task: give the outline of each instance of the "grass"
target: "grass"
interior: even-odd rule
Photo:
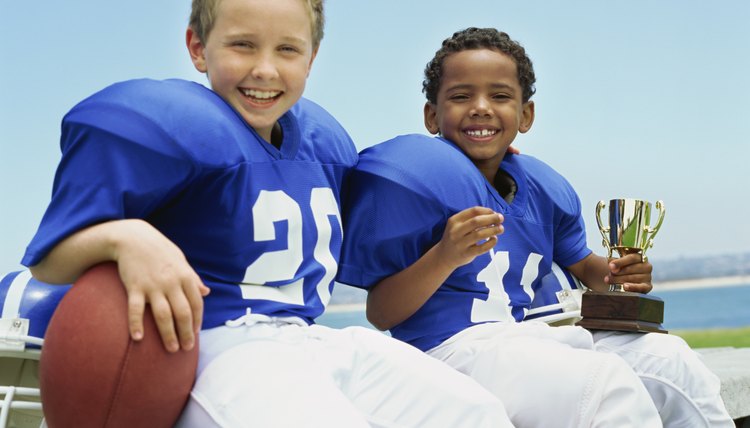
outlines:
[[[681,337],[693,348],[718,347],[750,347],[750,327],[741,327],[743,328],[721,329],[693,330],[680,330],[670,331],[670,334],[674,334]]]

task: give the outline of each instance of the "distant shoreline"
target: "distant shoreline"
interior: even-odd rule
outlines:
[[[706,288],[727,286],[750,285],[750,275],[735,275],[737,276],[714,277],[700,278],[680,280],[656,282],[654,284],[654,291],[669,290],[691,289],[696,288]]]
[[[746,285],[750,287],[750,275],[737,275],[735,276],[712,277],[678,280],[662,281],[654,283],[654,292],[663,291],[720,287]],[[342,312],[365,311],[365,303],[344,303],[342,304],[332,304],[327,307],[326,312]]]

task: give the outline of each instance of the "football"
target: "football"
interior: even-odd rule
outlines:
[[[128,327],[127,296],[115,263],[105,263],[93,267],[78,279],[63,298],[54,313],[46,332],[40,360],[39,373],[42,404],[46,423],[50,428],[65,427],[172,427],[180,416],[194,382],[198,356],[198,345],[190,351],[167,352],[164,348],[149,306],[145,310],[143,340],[136,342],[130,339]]]

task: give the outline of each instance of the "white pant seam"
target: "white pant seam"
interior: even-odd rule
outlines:
[[[644,373],[636,373],[642,381],[649,380],[654,381],[666,386],[675,393],[682,397],[694,410],[695,414],[699,415],[706,427],[710,427],[710,423],[697,404],[683,389],[678,387],[672,382],[667,379]]]

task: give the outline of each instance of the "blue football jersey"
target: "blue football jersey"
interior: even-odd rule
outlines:
[[[351,139],[337,121],[319,106],[303,98],[278,120],[284,136],[280,151],[264,141],[219,95],[197,83],[178,80],[157,81],[144,79],[117,83],[80,102],[63,118],[61,144],[62,158],[55,177],[52,200],[22,261],[27,267],[39,262],[61,239],[86,226],[113,219],[138,218],[148,221],[183,250],[190,264],[212,290],[205,300],[204,328],[213,327],[246,314],[246,310],[273,316],[298,316],[310,322],[322,312],[330,297],[342,242],[340,195],[344,174],[356,163],[357,154]]]
[[[591,252],[586,245],[584,222],[580,214],[580,201],[567,181],[546,164],[530,156],[508,155],[500,167],[513,177],[517,185],[516,196],[509,205],[458,147],[446,140],[419,135],[405,135],[363,150],[358,165],[351,173],[345,197],[345,238],[338,281],[365,289],[411,265],[441,239],[448,218],[469,207],[484,206],[503,214],[505,231],[493,249],[454,271],[430,299],[410,318],[391,329],[392,335],[423,350],[429,350],[456,333],[472,325],[492,321],[522,321],[530,309],[544,277],[551,272],[553,261],[562,267],[575,264]]]

